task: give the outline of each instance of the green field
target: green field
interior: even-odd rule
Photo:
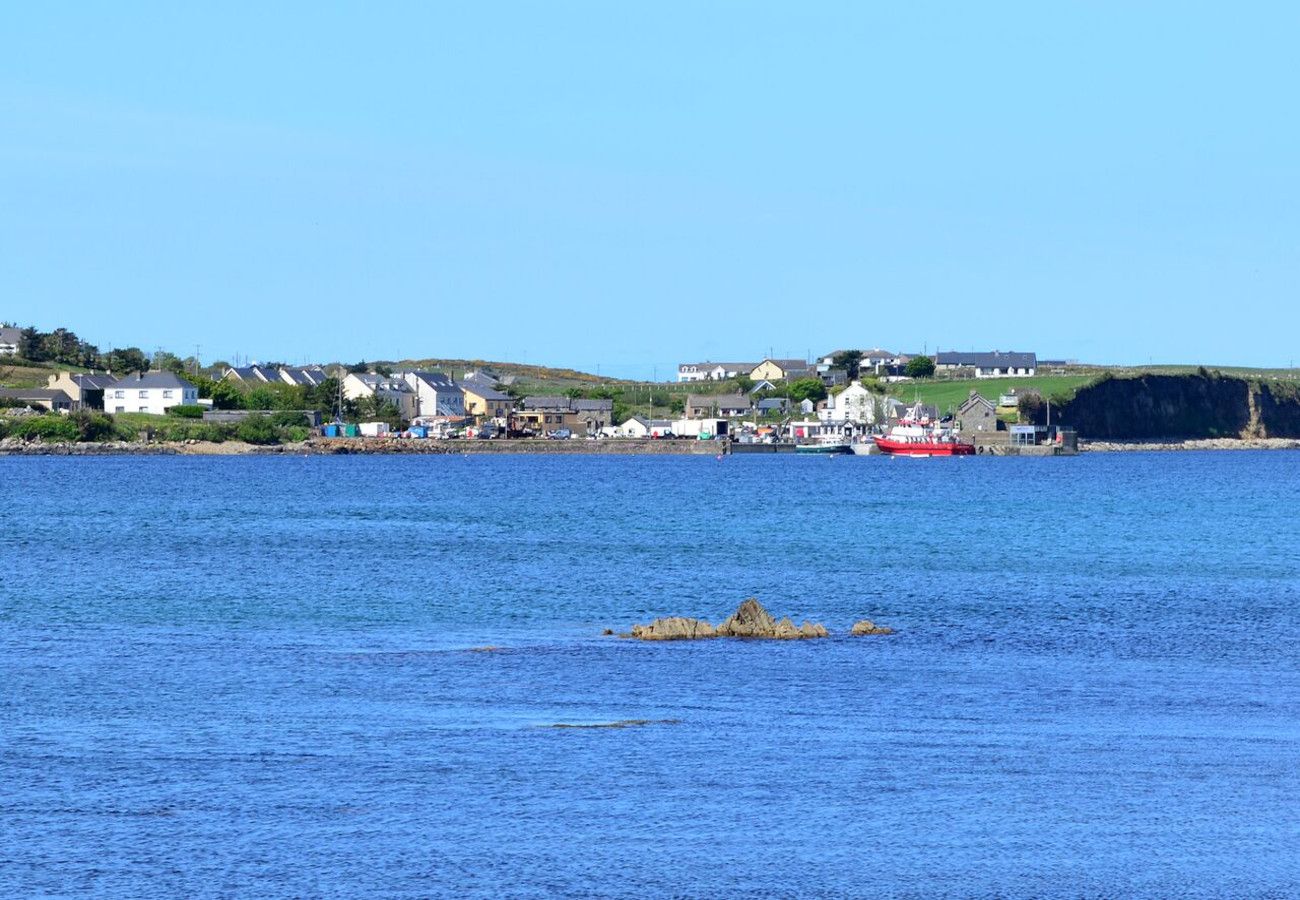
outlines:
[[[1014,388],[1022,392],[1036,390],[1046,399],[1062,394],[1070,394],[1095,380],[1098,376],[1090,374],[954,380],[914,381],[886,385],[888,395],[909,403],[917,400],[935,405],[941,414],[956,409],[975,390],[995,404],[1001,394]]]

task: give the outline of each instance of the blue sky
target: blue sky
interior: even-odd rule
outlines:
[[[680,360],[799,356],[840,347],[1019,349],[1098,362],[1177,362],[1283,366],[1300,357],[1300,121],[1295,114],[1300,7],[1293,4],[656,3],[288,4],[11,4],[0,34],[0,318],[73,329],[97,343],[286,361],[438,356],[512,359],[663,379]]]

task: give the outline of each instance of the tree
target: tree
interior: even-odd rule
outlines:
[[[818,402],[825,399],[827,395],[826,387],[819,378],[803,378],[789,383],[787,392],[789,397],[796,402],[800,402],[806,399]]]
[[[933,376],[935,369],[935,363],[930,357],[922,355],[911,358],[906,365],[905,370],[906,375],[913,378],[927,378]]]
[[[860,373],[860,365],[863,354],[861,350],[846,350],[834,355],[832,359],[832,365],[845,370],[848,381],[856,380]]]
[[[230,382],[225,380],[219,380],[211,384],[210,396],[213,402],[214,407],[218,409],[239,409],[244,408],[244,394]]]
[[[31,361],[42,361],[46,358],[43,353],[43,335],[35,327],[28,327],[21,330],[18,342],[18,356]]]

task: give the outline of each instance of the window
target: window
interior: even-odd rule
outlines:
[[[149,410],[147,406],[140,406],[138,411],[142,413],[146,413],[150,411]]]
[[[125,412],[125,407],[123,406],[116,406],[115,409],[115,413],[121,413]]]
[[[140,390],[138,393],[138,397],[143,400],[148,399],[148,390]]]
[[[162,394],[164,399],[171,399],[173,396],[173,391],[169,389],[164,389]]]
[[[124,399],[125,394],[124,390],[115,390],[113,395],[115,399]],[[118,411],[124,411],[119,408]]]

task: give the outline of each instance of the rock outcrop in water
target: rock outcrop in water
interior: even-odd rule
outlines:
[[[682,617],[665,617],[653,621],[648,625],[634,624],[628,636],[643,640],[690,640],[717,637],[717,631],[710,623],[704,620]]]
[[[851,634],[856,636],[877,635],[884,635],[893,634],[894,630],[886,626],[881,626],[877,625],[870,620],[865,619],[854,623],[851,629]]]
[[[776,621],[756,599],[750,597],[742,603],[735,612],[716,628],[704,620],[681,617],[671,617],[656,619],[648,625],[634,625],[627,636],[643,640],[685,640],[724,637],[771,639],[797,639],[827,637],[828,633],[824,625],[805,622],[797,628],[788,617]]]

